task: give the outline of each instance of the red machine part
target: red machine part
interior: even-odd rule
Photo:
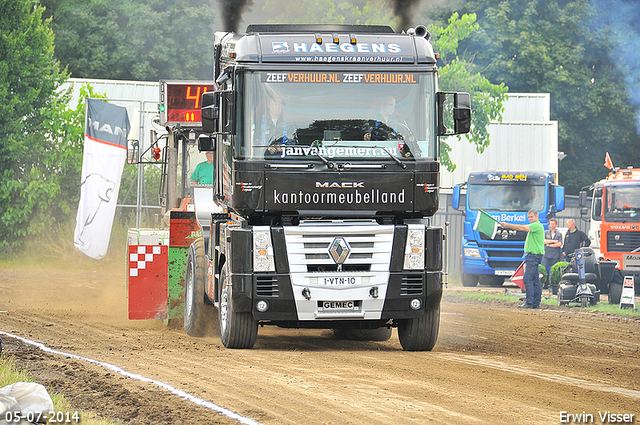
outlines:
[[[166,319],[168,311],[168,284],[167,275],[168,247],[164,245],[129,245],[128,289],[129,313],[129,319],[133,320],[154,319]]]

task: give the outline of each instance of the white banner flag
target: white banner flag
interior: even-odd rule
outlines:
[[[74,235],[74,245],[81,251],[92,258],[99,259],[105,256],[107,252],[116,206],[122,172],[126,160],[127,148],[127,138],[130,126],[126,108],[116,106],[98,99],[87,99],[85,139],[81,183],[81,192]]]

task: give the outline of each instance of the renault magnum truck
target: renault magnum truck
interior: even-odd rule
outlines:
[[[215,90],[202,95],[202,134],[197,141],[201,151],[214,151],[214,201],[224,212],[211,214],[210,226],[189,247],[185,280],[184,325],[188,334],[198,336],[217,316],[222,344],[229,348],[253,348],[260,325],[273,325],[285,328],[333,329],[335,333],[363,339],[386,340],[395,327],[404,350],[432,350],[438,335],[443,278],[443,230],[430,224],[438,208],[439,172],[439,136],[467,133],[470,127],[470,96],[466,93],[438,92],[437,59],[424,26],[398,33],[386,26],[316,25],[250,25],[244,33],[215,33]]]

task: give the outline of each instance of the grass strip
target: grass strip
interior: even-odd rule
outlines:
[[[454,299],[467,300],[485,303],[492,300],[517,303],[522,301],[518,295],[508,295],[469,291],[449,291],[445,293],[445,298]],[[640,317],[640,309],[620,309],[618,304],[610,304],[606,302],[598,302],[598,304],[584,308],[584,310],[591,311],[596,311],[608,314],[627,316]],[[543,296],[541,300],[541,304],[553,306],[558,306],[557,298]],[[580,303],[568,303],[565,307],[580,307]]]

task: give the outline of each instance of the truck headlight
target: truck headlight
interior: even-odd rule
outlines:
[[[464,248],[464,256],[466,257],[470,257],[481,258],[480,254],[479,249],[475,248]]]
[[[275,271],[275,267],[273,253],[273,248],[270,231],[268,226],[262,226],[258,227],[255,227],[253,231],[253,268],[254,272],[266,272]]]
[[[411,270],[424,270],[424,237],[425,229],[423,225],[408,225],[408,232],[407,243],[405,249],[404,269]]]

